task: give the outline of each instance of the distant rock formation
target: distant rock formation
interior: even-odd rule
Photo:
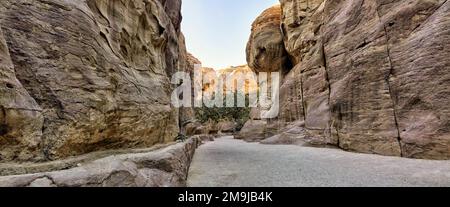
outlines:
[[[228,81],[232,84],[229,88],[225,88],[225,93],[236,93],[242,94],[257,93],[258,89],[258,80],[256,76],[252,76],[255,74],[254,73],[247,65],[243,65],[239,66],[235,66],[228,68],[222,69],[218,71],[218,74],[222,76],[224,80],[224,81]],[[242,81],[244,85],[239,85],[240,81]]]
[[[179,131],[179,111],[170,105],[170,95],[173,87],[170,83],[170,76],[180,68],[186,68],[188,63],[184,40],[180,31],[181,13],[181,0],[146,0],[124,1],[102,0],[45,1],[1,0],[0,5],[0,107],[0,162],[19,161],[43,161],[54,160],[101,150],[146,147],[156,144],[174,141]]]
[[[450,2],[443,0],[424,1],[416,0],[382,1],[344,0],[281,0],[280,25],[273,24],[277,6],[265,12],[255,21],[247,52],[249,66],[256,71],[290,71],[283,79],[281,89],[281,113],[278,121],[288,123],[301,122],[309,135],[314,135],[315,144],[334,145],[349,151],[415,158],[438,159],[450,159],[450,153],[450,58],[450,48],[445,46],[450,43]],[[278,61],[288,59],[293,66],[286,70],[286,63]],[[263,25],[267,21],[269,26],[254,30],[259,25]],[[280,33],[284,47],[280,48]],[[257,34],[266,34],[259,38]]]

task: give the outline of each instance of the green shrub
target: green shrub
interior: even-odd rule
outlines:
[[[234,93],[235,98],[235,102],[234,107],[215,107],[209,108],[205,106],[200,108],[195,108],[196,117],[201,123],[205,123],[209,121],[213,121],[213,122],[217,123],[223,120],[234,121],[238,124],[238,130],[240,130],[243,126],[250,116],[250,107],[237,107],[238,96],[245,96],[246,106],[248,106],[249,100],[248,95],[244,95],[240,93]],[[226,106],[226,98],[224,98],[224,106]]]

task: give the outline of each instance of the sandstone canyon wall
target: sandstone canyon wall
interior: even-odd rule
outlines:
[[[281,89],[281,113],[278,121],[288,124],[297,123],[325,145],[334,145],[346,150],[359,152],[415,158],[450,159],[450,57],[450,2],[445,0],[376,0],[372,1],[354,0],[281,0],[281,10],[277,6],[263,13],[255,22],[247,51],[249,66],[257,72],[288,71],[283,79]],[[254,26],[263,25],[265,21],[268,25],[257,30]]]
[[[281,7],[277,5],[266,10],[258,17],[252,25],[252,31],[251,36],[247,45],[247,58],[248,66],[256,72],[274,72],[279,71],[280,67],[288,69],[290,67],[288,59],[288,55],[283,44],[283,37],[282,32],[280,29],[281,11]]]
[[[179,131],[179,111],[170,106],[170,94],[172,90],[169,77],[180,68],[185,68],[188,63],[184,40],[180,31],[181,13],[181,0],[75,0],[71,1],[49,0],[1,0],[0,6],[0,162],[19,161],[45,161],[59,159],[101,150],[146,147],[156,144],[174,141]]]

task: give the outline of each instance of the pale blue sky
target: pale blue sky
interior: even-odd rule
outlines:
[[[202,61],[204,67],[212,67],[217,69],[246,64],[245,51],[246,46],[250,33],[252,23],[260,13],[271,6],[279,3],[279,0],[184,0],[182,9],[183,17],[182,30],[186,37],[187,50]]]

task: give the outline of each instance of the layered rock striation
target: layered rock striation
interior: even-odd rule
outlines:
[[[449,116],[450,90],[450,61],[447,57],[450,53],[447,46],[450,42],[450,2],[443,0],[433,0],[429,1],[413,0],[388,1],[384,0],[371,1],[357,0],[281,0],[280,31],[274,33],[275,25],[272,29],[265,28],[266,32],[272,34],[272,39],[279,39],[279,34],[283,34],[283,44],[287,55],[280,53],[273,53],[272,61],[288,58],[293,66],[283,79],[281,89],[281,113],[278,121],[290,123],[300,122],[308,132],[321,140],[319,143],[338,146],[343,149],[351,151],[415,158],[450,159],[450,121]],[[249,58],[249,66],[256,71],[286,71],[285,64],[273,65],[263,63],[255,58]],[[248,43],[271,47],[272,43],[254,37],[254,31]],[[248,50],[248,57],[258,56],[257,50]],[[260,17],[256,22],[262,22]],[[270,34],[265,39],[271,39]],[[271,22],[271,17],[266,22]]]
[[[172,142],[179,132],[179,111],[171,106],[170,95],[173,87],[170,83],[170,76],[180,68],[185,68],[188,63],[184,40],[180,31],[181,13],[181,0],[146,0],[126,1],[104,0],[76,0],[72,1],[40,0],[31,2],[27,0],[2,0],[0,4],[0,99],[0,162],[19,161],[42,161],[55,160],[101,150],[147,147],[160,143]]]

